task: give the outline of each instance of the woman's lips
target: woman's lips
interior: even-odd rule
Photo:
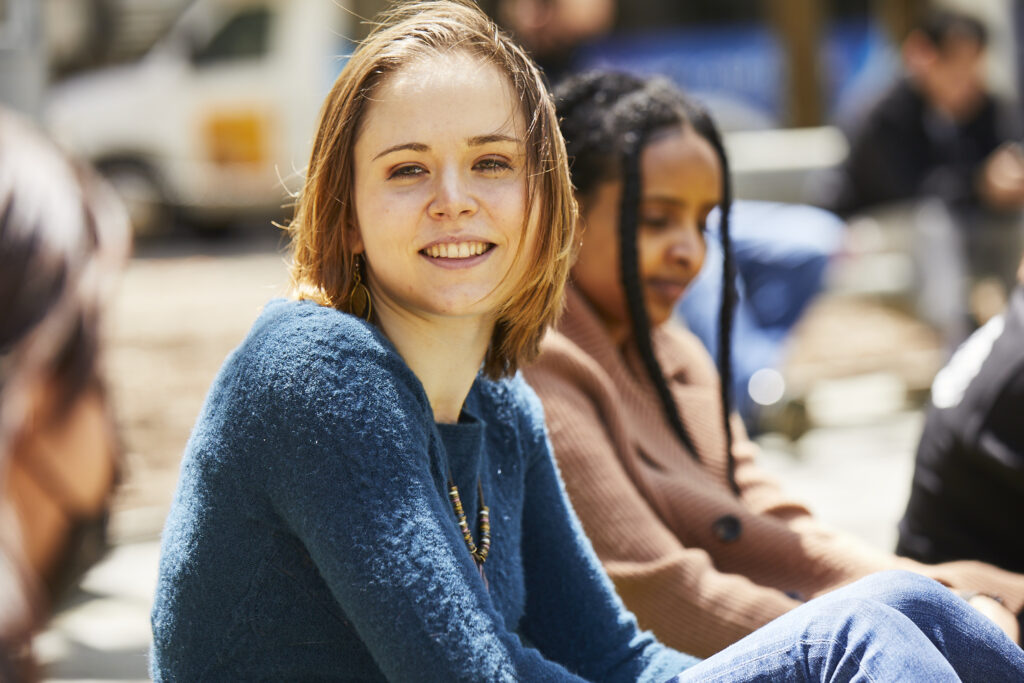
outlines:
[[[464,268],[473,266],[488,258],[495,245],[489,242],[478,240],[464,240],[466,241],[437,242],[420,250],[420,254],[433,264],[445,268]]]
[[[436,242],[420,251],[431,258],[467,258],[481,254],[488,250],[493,244],[488,242],[476,240],[468,240],[456,242]]]
[[[686,289],[688,283],[677,281],[679,280],[657,279],[646,279],[647,287],[655,293],[660,298],[666,301],[676,301],[682,296]]]

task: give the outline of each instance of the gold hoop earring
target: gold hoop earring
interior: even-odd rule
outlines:
[[[372,315],[372,302],[369,290],[363,282],[362,272],[363,268],[363,260],[360,255],[356,255],[354,259],[354,280],[350,291],[349,302],[349,311],[353,314],[369,322]]]

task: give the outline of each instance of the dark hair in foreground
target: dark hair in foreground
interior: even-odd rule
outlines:
[[[48,614],[53,599],[96,559],[105,539],[105,514],[81,512],[84,492],[69,481],[51,475],[70,454],[59,448],[31,448],[34,436],[64,422],[80,399],[89,391],[102,388],[97,369],[100,340],[100,312],[128,249],[128,219],[112,191],[89,170],[70,161],[28,123],[0,108],[0,515],[5,523],[0,523],[0,680],[35,680],[38,675],[31,653],[31,636]],[[61,516],[46,520],[48,530],[62,535],[54,556],[36,564],[26,551],[28,538],[18,518],[30,519],[40,500],[56,506]],[[23,487],[27,477],[34,486]]]
[[[728,461],[728,481],[734,492],[738,493],[735,477],[730,424],[731,384],[731,330],[736,297],[735,274],[730,235],[730,211],[732,196],[728,162],[717,127],[703,107],[687,97],[668,81],[660,78],[645,78],[618,72],[593,72],[569,78],[555,89],[555,100],[569,156],[573,181],[579,195],[585,198],[602,182],[621,179],[623,186],[619,223],[620,272],[635,339],[647,372],[657,391],[666,417],[678,438],[694,457],[699,457],[652,349],[649,320],[644,304],[638,269],[637,239],[638,217],[642,192],[641,155],[652,134],[670,127],[688,126],[711,145],[722,166],[722,176],[720,236],[724,259],[717,362],[721,381],[721,396]]]
[[[516,293],[499,312],[483,369],[491,379],[513,374],[519,365],[536,357],[543,334],[561,310],[564,288],[573,255],[576,209],[566,163],[565,148],[550,97],[539,72],[530,58],[469,0],[434,0],[400,4],[387,13],[350,58],[323,104],[303,190],[289,229],[292,245],[292,294],[349,313],[355,258],[352,248],[355,231],[374,226],[357,226],[354,199],[354,148],[363,120],[376,92],[389,76],[416,60],[461,51],[495,66],[508,78],[526,124],[527,219],[539,225],[534,253],[519,255],[529,260],[524,279],[514,288]]]
[[[35,129],[13,114],[0,110],[0,456],[5,452],[25,416],[26,389],[39,381],[54,381],[59,399],[54,420],[96,379],[100,308],[127,253],[130,233],[126,215],[111,190],[88,169],[73,164]]]

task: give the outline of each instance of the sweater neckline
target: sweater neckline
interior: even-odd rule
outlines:
[[[566,309],[556,329],[561,335],[599,365],[610,381],[623,405],[630,406],[629,413],[636,415],[660,416],[648,422],[645,428],[635,434],[638,446],[647,451],[656,444],[679,443],[663,414],[663,408],[652,383],[646,373],[636,345],[631,343],[621,352],[600,320],[596,311],[579,291],[571,286],[567,288]],[[653,350],[667,379],[685,423],[690,425],[706,403],[708,388],[691,384],[690,378],[692,359],[688,357],[682,342],[670,328],[674,323],[669,322],[652,330],[651,340]],[[718,449],[701,438],[695,443],[698,459],[706,448]],[[683,444],[678,447],[688,453]]]
[[[638,347],[631,340],[620,350],[604,326],[592,305],[571,283],[566,290],[566,305],[564,314],[557,327],[558,331],[595,359],[612,374],[617,384],[630,387],[637,396],[648,396],[653,388],[644,368]],[[682,354],[676,352],[668,328],[669,323],[651,329],[651,341],[653,350],[666,377],[680,377],[685,375],[687,362]]]

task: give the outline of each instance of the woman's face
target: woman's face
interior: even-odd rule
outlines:
[[[652,327],[668,320],[678,299],[700,270],[705,254],[704,230],[707,216],[721,201],[722,168],[711,144],[687,126],[655,134],[644,148],[641,158],[642,189],[637,240],[640,280],[647,313]],[[620,343],[624,342],[631,329],[625,295],[621,284],[618,235],[622,180],[604,182],[581,201],[581,215],[584,225],[582,244],[572,275],[575,284],[595,307],[614,338]]]
[[[526,174],[525,123],[509,81],[497,67],[465,53],[432,56],[410,64],[388,77],[373,97],[355,146],[355,205],[358,225],[355,252],[364,252],[375,310],[420,316],[492,316],[511,295],[513,287],[520,281],[528,263],[523,248],[532,248],[533,229],[523,245],[526,200]]]

